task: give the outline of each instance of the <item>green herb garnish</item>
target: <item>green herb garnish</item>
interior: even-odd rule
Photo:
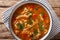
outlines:
[[[32,40],[35,40],[34,36],[33,38],[32,36]]]
[[[44,30],[44,27],[41,27],[39,28],[41,32],[42,31]]]
[[[32,36],[31,34],[32,40],[35,40],[33,33]]]
[[[31,19],[32,15],[30,15],[28,19]]]
[[[37,29],[36,31],[35,29],[34,34],[37,35],[38,33]]]
[[[40,22],[39,25],[41,28],[43,26],[43,22]]]
[[[38,7],[36,7],[35,10],[38,10]]]
[[[33,23],[32,20],[33,19],[30,19],[26,22],[31,25]]]
[[[23,30],[24,28],[24,23],[22,24],[19,23],[18,25],[19,29]]]
[[[32,11],[28,11],[30,13],[34,13]]]
[[[43,25],[44,25],[42,21],[41,23],[40,21],[39,26],[40,31],[43,31],[44,29]]]
[[[44,16],[44,12],[39,13],[43,16]]]

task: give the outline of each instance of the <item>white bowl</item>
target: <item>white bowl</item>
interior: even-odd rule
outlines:
[[[45,35],[39,40],[44,40],[49,34],[51,30],[52,25],[52,21],[51,14],[49,13],[51,13],[47,7],[43,4],[37,1],[23,1],[15,5],[13,9],[9,18],[9,25],[10,31],[14,37],[18,40],[22,40],[20,38],[15,35],[11,27],[11,19],[13,14],[17,8],[24,4],[28,3],[32,3],[39,4],[41,6],[47,11],[50,18],[50,26],[48,31],[46,35]]]

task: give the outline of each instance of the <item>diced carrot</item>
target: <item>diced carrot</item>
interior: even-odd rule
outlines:
[[[21,34],[21,37],[24,39],[28,38],[27,34]]]
[[[32,5],[29,7],[33,10],[35,8],[34,5]]]
[[[49,19],[47,18],[45,21],[46,25],[47,24],[49,23]]]
[[[33,21],[34,20],[39,16],[37,14],[33,14],[32,17]]]
[[[47,15],[48,14],[44,14],[43,18],[46,19]]]

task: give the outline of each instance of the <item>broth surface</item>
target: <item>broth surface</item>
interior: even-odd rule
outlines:
[[[37,40],[41,39],[45,34],[46,36],[47,31],[48,32],[50,25],[50,19],[48,14],[46,10],[41,6],[37,4],[32,3],[29,3],[25,4],[16,9],[16,10],[13,15],[12,18],[11,22],[13,33],[14,31],[15,35],[19,37],[20,39],[25,40]]]

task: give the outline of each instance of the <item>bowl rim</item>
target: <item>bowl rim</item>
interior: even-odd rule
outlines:
[[[18,39],[16,40],[21,39],[17,36],[16,36],[11,27],[13,27],[11,25],[11,21],[13,14],[17,8],[18,8],[22,5],[29,3],[33,3],[37,4],[41,6],[47,11],[50,18],[50,26],[48,31],[47,34],[46,34],[39,40],[44,40],[49,34],[51,30],[52,26],[52,18],[50,10],[43,4],[37,1],[22,1],[22,2],[16,5],[13,9],[10,15],[9,20],[9,26],[11,34],[15,37],[14,38]]]

